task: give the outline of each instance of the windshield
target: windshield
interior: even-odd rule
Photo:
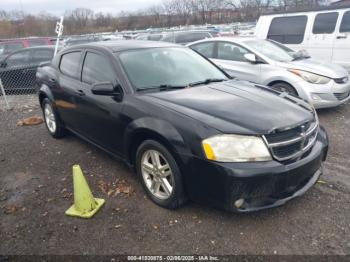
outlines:
[[[289,62],[294,60],[295,59],[295,55],[296,53],[292,50],[286,47],[281,48],[281,45],[267,40],[249,40],[244,42],[247,46],[256,51],[260,53],[273,60],[281,62]]]
[[[195,52],[187,48],[180,48],[174,47],[172,48],[158,48],[135,50],[122,52],[119,56],[123,66],[131,82],[136,89],[147,89],[164,86],[185,87],[192,83],[196,83],[210,79],[220,79],[225,80],[229,79],[221,71]]]

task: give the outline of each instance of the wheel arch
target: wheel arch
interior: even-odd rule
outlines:
[[[266,85],[270,87],[276,84],[281,83],[286,84],[292,87],[298,95],[300,94],[299,90],[293,85],[287,81],[281,80],[274,80],[270,82]]]
[[[174,126],[168,122],[163,120],[146,117],[146,118],[139,119],[133,122],[127,127],[124,141],[124,154],[128,163],[134,165],[135,163],[136,151],[143,141],[148,140],[154,140],[160,143],[168,149],[173,155],[176,161],[181,165],[182,161],[181,162],[180,154],[188,153],[190,151],[188,147],[184,142],[183,138]]]
[[[54,99],[53,101],[53,95],[51,91],[48,86],[43,84],[40,88],[38,94],[39,101],[40,105],[41,106],[44,99],[47,98],[51,100],[53,103]]]

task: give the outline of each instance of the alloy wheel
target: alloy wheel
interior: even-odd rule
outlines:
[[[174,187],[174,176],[169,164],[165,157],[159,152],[155,150],[148,150],[143,153],[141,160],[141,172],[146,186],[153,196],[157,197],[159,199],[163,200],[168,199],[171,195],[173,191]]]
[[[52,108],[50,104],[46,103],[44,107],[44,113],[46,124],[50,132],[54,134],[56,131],[56,121],[54,113]]]

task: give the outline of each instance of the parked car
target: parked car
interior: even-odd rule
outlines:
[[[163,37],[161,41],[167,42],[180,44],[184,45],[189,43],[208,38],[211,38],[219,36],[219,32],[215,31],[207,30],[196,30],[192,31],[186,31],[172,32],[167,34]]]
[[[164,33],[150,33],[146,34],[139,34],[136,38],[135,36],[135,40],[142,40],[157,41],[161,41],[166,34]]]
[[[27,48],[14,52],[3,59],[0,63],[0,78],[3,84],[6,94],[14,94],[33,93],[36,91],[35,86],[35,77],[38,66],[42,63],[46,62],[51,61],[54,55],[54,46],[40,46],[36,47]]]
[[[256,37],[264,39],[271,39],[287,45],[289,47],[295,49],[306,49],[312,57],[329,63],[331,62],[341,65],[350,71],[350,7],[331,9],[329,8],[318,11],[285,13],[261,16],[257,24],[256,33]]]
[[[234,81],[221,69],[189,48],[167,43],[146,41],[126,41],[102,42],[64,49],[53,59],[52,64],[38,69],[37,82],[40,87],[39,98],[48,131],[54,138],[60,138],[69,130],[126,162],[134,167],[149,197],[158,205],[168,208],[178,208],[188,199],[203,202],[232,211],[245,212],[281,205],[291,199],[301,195],[317,181],[322,172],[322,162],[326,159],[328,142],[325,130],[319,126],[317,115],[312,106],[296,97],[284,96],[274,90],[247,82]]]
[[[37,46],[50,45],[54,44],[53,43],[51,39],[52,38],[36,38],[18,39],[0,40],[0,57],[3,57],[10,54],[15,51],[25,48]]]
[[[350,87],[349,74],[345,69],[338,65],[317,61],[311,58],[304,52],[296,52],[283,45],[272,40],[267,40],[252,38],[240,38],[218,38],[196,42],[188,45],[193,49],[211,60],[232,76],[245,80],[264,85],[281,92],[286,92],[292,95],[300,97],[310,102],[317,108],[333,107],[344,103],[350,99]]]
[[[224,37],[231,37],[235,36],[235,30],[231,27],[223,27],[221,28],[220,28],[219,32],[219,36]]]
[[[102,39],[98,37],[89,37],[85,38],[77,38],[67,39],[64,43],[64,47],[68,47],[76,45],[85,44],[93,42],[101,41]]]

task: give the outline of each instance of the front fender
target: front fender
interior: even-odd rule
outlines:
[[[49,98],[53,103],[54,99],[52,92],[49,87],[45,84],[42,84],[40,88],[39,89],[38,96],[39,94],[39,99],[40,105],[43,99],[43,97],[45,97]]]
[[[127,127],[124,136],[124,153],[126,157],[127,155],[128,162],[130,161],[129,157],[131,148],[136,139],[141,136],[146,136],[155,137],[165,144],[170,150],[178,155],[187,155],[191,154],[191,150],[185,142],[183,138],[176,128],[170,123],[164,120],[159,119],[150,117],[143,117],[131,122]]]

